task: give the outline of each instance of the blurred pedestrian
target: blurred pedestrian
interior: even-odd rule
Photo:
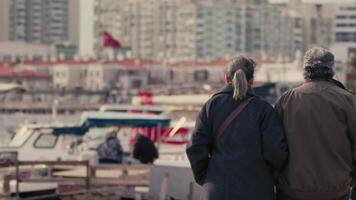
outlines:
[[[339,82],[333,79],[334,75],[334,55],[327,50],[319,47],[315,47],[306,52],[303,65],[305,82],[304,84],[285,93],[277,102],[276,108],[284,124],[287,139],[289,147],[289,160],[279,180],[278,199],[283,200],[297,200],[312,199],[316,200],[347,199],[350,188],[353,184],[355,176],[356,146],[356,98]]]
[[[122,163],[124,153],[122,147],[118,138],[117,137],[117,133],[116,131],[112,131],[108,133],[104,142],[103,143],[99,145],[98,149],[99,163]]]
[[[157,149],[152,141],[147,137],[141,134],[138,134],[136,140],[134,147],[133,153],[133,157],[141,162],[141,163],[146,164],[151,164],[155,161],[154,160],[158,158],[158,153]]]
[[[203,186],[202,199],[227,200],[233,199],[236,200],[275,200],[273,172],[278,171],[286,161],[288,153],[283,128],[276,112],[270,104],[255,95],[251,87],[254,79],[255,62],[250,58],[243,56],[237,56],[229,63],[225,77],[226,86],[219,92],[213,95],[204,105],[199,113],[193,133],[191,143],[186,151],[191,165],[196,182]]]

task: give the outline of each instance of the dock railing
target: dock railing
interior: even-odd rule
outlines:
[[[18,178],[19,182],[19,183],[24,182],[34,183],[39,182],[60,182],[71,181],[75,182],[77,181],[81,181],[85,183],[85,189],[88,190],[90,189],[90,168],[89,161],[18,161],[20,170],[22,166],[36,166],[41,165],[46,166],[48,172],[46,177],[34,177],[36,178],[28,177],[22,177]],[[60,167],[58,166],[71,167],[85,167],[86,175],[87,176],[81,177],[58,177],[54,176],[53,171],[56,167]]]
[[[22,183],[47,183],[49,182],[58,183],[58,187],[56,188],[56,192],[53,196],[59,196],[63,197],[79,195],[91,195],[91,193],[99,193],[103,194],[107,191],[111,192],[120,189],[121,195],[136,196],[135,187],[149,187],[149,177],[150,165],[136,164],[138,165],[114,164],[107,164],[90,166],[89,161],[18,161],[17,164],[16,169],[20,170],[26,168],[35,171],[37,166],[46,171],[46,173],[44,174],[32,176],[23,176],[18,172],[15,174],[5,174],[3,182],[4,193],[3,197],[20,197],[20,193],[18,185]],[[64,185],[70,186],[70,184],[75,184],[74,189],[69,189],[69,191],[64,191],[59,188]],[[11,180],[16,180],[17,188],[15,192],[11,191],[10,184]],[[117,175],[109,175],[114,171]],[[103,172],[106,172],[106,176],[102,176]],[[42,196],[36,196],[36,198],[42,198]],[[45,195],[46,198],[51,196]]]
[[[0,173],[2,176],[3,182],[2,189],[2,193],[0,193],[0,198],[9,198],[11,195],[11,188],[10,181],[14,179],[16,180],[15,191],[15,196],[18,197],[19,193],[19,186],[17,177],[19,177],[19,176],[18,153],[14,151],[13,152],[9,151],[2,151],[4,152],[0,152]]]

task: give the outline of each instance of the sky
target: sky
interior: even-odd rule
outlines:
[[[330,3],[328,2],[335,3],[356,3],[356,0],[303,0],[303,2],[312,3]],[[277,2],[286,2],[289,0],[271,0],[269,1],[274,3]]]

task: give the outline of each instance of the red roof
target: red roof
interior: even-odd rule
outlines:
[[[50,76],[50,75],[45,73],[32,71],[30,70],[23,70],[17,71],[16,69],[9,67],[0,67],[0,77],[5,78],[49,78]]]
[[[73,65],[98,64],[116,64],[121,65],[125,67],[134,67],[139,68],[146,65],[163,65],[164,62],[159,60],[145,59],[132,59],[126,58],[121,60],[102,60],[98,59],[80,60],[76,60],[72,59],[68,60],[48,61],[37,60],[31,61],[25,61],[24,64],[36,66],[47,66],[51,67],[51,66],[60,64],[69,65]],[[171,67],[226,67],[229,61],[225,59],[218,59],[209,61],[207,60],[203,61],[199,60],[193,60],[181,61],[170,63],[168,61],[167,65]],[[259,64],[270,64],[277,63],[276,61],[271,59],[263,60],[255,60]],[[292,61],[285,61],[285,63],[289,63]],[[0,61],[0,67],[2,66]]]
[[[144,65],[149,65],[160,64],[161,62],[153,60],[147,59],[131,59],[115,60],[109,61],[111,60],[105,60],[105,61],[97,59],[83,60],[76,60],[70,59],[72,60],[60,60],[52,62],[53,61],[44,61],[40,60],[30,61],[25,61],[24,64],[38,66],[50,66],[58,64],[74,65],[93,64],[97,63],[110,64],[117,64],[122,65],[126,67],[140,67]]]
[[[14,69],[9,67],[1,67],[0,70],[0,76],[2,77],[9,76],[13,76],[14,72]]]
[[[9,67],[14,66],[14,63],[8,60],[2,60],[4,61],[0,61],[0,67]]]
[[[99,61],[95,59],[85,60],[75,61],[77,60],[69,59],[71,60],[67,60],[49,61],[36,60],[30,61],[25,61],[24,64],[30,65],[41,66],[45,66],[59,64],[75,65],[86,64],[96,63],[99,62]]]
[[[161,64],[163,63],[156,60],[146,59],[124,59],[122,60],[105,61],[102,63],[107,64],[117,64],[122,65],[126,67],[140,67],[146,65],[156,65]]]

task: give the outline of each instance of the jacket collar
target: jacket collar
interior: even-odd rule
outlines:
[[[213,95],[214,96],[221,94],[228,94],[232,95],[234,90],[233,86],[230,84],[228,84],[223,87],[223,88]],[[256,96],[256,95],[251,86],[250,85],[247,92],[247,96]]]
[[[326,80],[316,79],[318,80],[309,80],[302,84],[303,85],[299,88],[302,89],[299,91],[306,93],[321,91],[331,87],[336,86],[336,84],[330,81]]]
[[[321,79],[317,79],[315,80],[309,80],[304,83],[301,87],[305,92],[319,91],[335,86],[340,88],[352,94],[354,93],[350,91],[339,81],[334,79],[327,80]]]

